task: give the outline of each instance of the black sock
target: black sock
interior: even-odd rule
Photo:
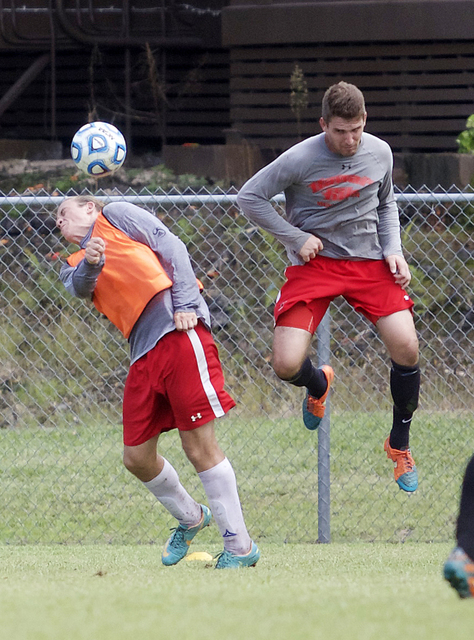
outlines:
[[[299,371],[293,379],[286,381],[298,387],[307,387],[311,396],[315,398],[321,398],[327,390],[327,379],[324,371],[315,367],[312,363],[308,356],[303,363]]]
[[[393,417],[392,428],[390,434],[390,446],[395,449],[400,450],[405,450],[409,448],[409,431],[413,413],[400,413],[395,406],[393,408]]]
[[[458,544],[467,554],[474,561],[474,455],[468,463],[465,472],[462,486],[459,513],[457,523],[456,538]]]
[[[390,446],[395,449],[402,450],[409,448],[409,432],[413,414],[418,405],[418,401],[420,384],[420,373],[419,366],[409,367],[403,366],[392,361],[392,366],[390,374],[390,388],[394,404],[392,429],[390,435]]]

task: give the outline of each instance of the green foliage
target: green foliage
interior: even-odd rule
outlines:
[[[85,188],[96,180],[86,176],[85,174],[78,172],[73,167],[64,167],[56,170],[36,171],[30,171],[26,170],[16,175],[0,175],[0,191],[4,193],[16,194],[40,193],[42,190],[45,194],[49,194],[55,191],[66,193],[71,190],[75,190]]]
[[[1,495],[6,499],[0,537],[5,542],[153,542],[166,536],[171,522],[158,507],[152,514],[151,499],[121,467],[121,396],[128,366],[127,345],[109,322],[101,318],[89,303],[68,296],[58,278],[59,264],[69,250],[53,233],[45,236],[28,231],[0,245],[0,334],[0,437],[8,454],[0,464]],[[439,216],[429,211],[414,217],[404,230],[405,251],[414,271],[413,294],[421,340],[424,382],[423,408],[417,413],[413,444],[415,460],[444,459],[449,473],[423,465],[423,489],[408,501],[393,482],[391,467],[381,450],[390,418],[387,363],[382,344],[372,337],[357,351],[361,321],[334,303],[332,319],[332,356],[338,375],[331,404],[331,473],[333,508],[331,522],[334,540],[447,540],[451,535],[456,505],[450,500],[439,503],[438,495],[456,495],[467,449],[465,436],[472,424],[472,396],[465,392],[470,375],[467,363],[472,343],[459,327],[472,301],[472,261],[469,229],[458,214]],[[235,207],[209,206],[159,209],[156,214],[187,244],[213,318],[214,332],[224,366],[227,386],[239,405],[219,428],[219,439],[234,465],[242,488],[245,511],[254,536],[263,541],[316,541],[317,535],[314,525],[317,502],[317,434],[309,435],[300,424],[301,391],[277,381],[269,364],[273,330],[272,307],[282,281],[286,258],[282,247],[273,238],[248,222]],[[202,487],[183,458],[177,434],[165,434],[159,447],[180,469],[183,481],[196,497],[204,499]],[[425,508],[436,503],[436,510]]]
[[[465,153],[474,154],[474,115],[470,115],[466,122],[466,129],[462,132],[461,132],[456,141],[458,145],[458,153]]]
[[[127,164],[114,174],[97,178],[91,177],[77,170],[75,166],[67,162],[55,168],[46,168],[42,171],[23,171],[15,175],[0,174],[0,192],[11,194],[43,193],[48,194],[58,192],[65,194],[87,190],[91,192],[96,192],[100,189],[104,190],[117,189],[124,191],[131,187],[138,191],[145,189],[151,192],[161,189],[168,191],[175,189],[182,191],[187,188],[197,189],[203,186],[224,186],[224,184],[191,174],[176,174],[163,164],[142,166],[136,166],[131,159]]]
[[[109,323],[100,320],[83,301],[70,296],[59,281],[60,253],[51,253],[50,248],[57,249],[57,238],[51,233],[39,245],[37,236],[30,237],[25,233],[16,240],[9,240],[0,247],[0,294],[3,304],[0,314],[0,381],[9,380],[0,397],[1,414],[0,427],[22,425],[55,424],[57,406],[67,406],[69,411],[80,410],[86,396],[105,408],[104,400],[115,401],[115,405],[108,406],[103,413],[111,416],[119,409],[121,384],[124,373],[122,363],[127,357],[125,347],[118,338],[116,330]]]
[[[413,226],[404,236],[403,244],[408,257],[412,274],[410,289],[412,296],[416,301],[416,312],[424,326],[438,336],[452,335],[460,325],[463,317],[469,310],[473,302],[471,282],[474,265],[474,256],[462,250],[469,242],[469,233],[464,228],[435,230],[423,226],[419,228]]]
[[[52,233],[38,246],[38,236],[25,235],[0,247],[0,294],[6,305],[0,313],[0,330],[5,337],[0,348],[4,367],[12,371],[34,425],[35,415],[42,423],[50,421],[55,406],[64,402],[72,408],[79,406],[85,397],[98,403],[105,415],[115,416],[119,409],[121,385],[127,370],[127,348],[118,331],[107,321],[98,317],[91,304],[69,296],[59,281],[60,260],[52,261],[47,257],[53,252],[62,257],[71,250]],[[273,303],[282,284],[287,261],[283,248],[274,238],[248,222],[235,207],[225,211],[218,206],[188,207],[183,211],[171,207],[156,213],[187,245],[198,277],[204,284],[204,296],[209,304],[227,381],[233,393],[249,413],[262,410],[271,415],[275,412],[274,379],[270,364],[273,324]],[[461,364],[470,350],[465,334],[456,334],[473,302],[471,285],[474,258],[462,248],[471,246],[468,228],[455,224],[436,229],[415,218],[403,229],[403,244],[413,275],[411,291],[416,303],[417,326],[425,339],[421,346],[435,363],[439,361],[431,353],[432,335],[443,341],[446,336],[456,336]],[[335,304],[333,310],[332,348],[340,367],[349,367],[362,358],[350,351],[351,335],[360,331],[360,317],[353,318]],[[341,398],[349,406],[357,405],[357,385],[364,383],[355,372]],[[287,385],[278,390],[285,401],[295,401]],[[76,379],[76,386],[53,382],[56,376],[64,381],[68,374]],[[0,424],[15,421],[10,408],[0,419]],[[29,374],[33,367],[36,373],[34,381]],[[360,366],[367,367],[363,356]]]
[[[304,77],[304,74],[301,68],[296,64],[290,78],[290,105],[292,112],[296,115],[297,129],[297,133],[298,137],[301,137],[301,120],[302,114],[308,107],[308,92],[307,83]]]

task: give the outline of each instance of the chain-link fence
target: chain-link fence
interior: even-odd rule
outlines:
[[[449,540],[453,535],[462,470],[474,447],[473,339],[474,333],[473,265],[474,255],[472,194],[456,191],[415,193],[410,189],[398,193],[404,248],[413,273],[411,289],[421,349],[422,389],[420,406],[413,421],[411,443],[420,478],[419,490],[411,496],[399,491],[393,480],[392,463],[386,459],[382,445],[390,429],[389,359],[373,327],[339,298],[332,306],[314,360],[330,358],[336,374],[323,435],[306,431],[300,417],[303,392],[279,381],[271,370],[270,359],[273,326],[272,309],[286,263],[283,247],[240,215],[233,192],[96,194],[106,200],[126,198],[156,213],[188,246],[198,277],[203,281],[228,386],[238,406],[217,425],[218,439],[236,469],[247,524],[255,539],[298,542],[337,540],[420,541]],[[155,500],[121,465],[121,394],[128,367],[128,350],[119,333],[89,305],[68,295],[57,278],[61,262],[75,247],[67,247],[55,230],[53,212],[63,195],[40,194],[1,198],[0,281],[0,440],[1,444],[0,489],[3,504],[0,540],[5,543],[48,542],[163,542],[173,522]],[[181,451],[176,432],[160,438],[160,451],[176,465],[183,481],[197,499],[205,500],[199,481]]]

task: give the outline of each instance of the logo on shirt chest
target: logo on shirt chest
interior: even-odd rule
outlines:
[[[314,193],[322,198],[317,202],[318,206],[328,207],[342,201],[352,197],[360,197],[360,188],[372,184],[374,181],[368,177],[351,174],[340,174],[329,178],[325,178],[311,182],[308,186]]]

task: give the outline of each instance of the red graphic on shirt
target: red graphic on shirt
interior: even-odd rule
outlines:
[[[360,197],[360,187],[366,186],[372,184],[373,180],[365,176],[342,174],[312,182],[309,186],[313,193],[317,193],[322,195],[323,199],[317,203],[320,206],[328,207],[335,203],[351,197]]]

